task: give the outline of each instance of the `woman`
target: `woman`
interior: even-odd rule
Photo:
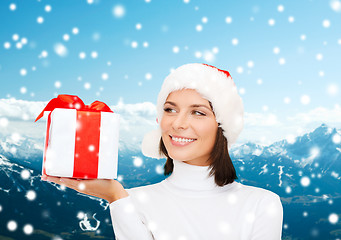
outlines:
[[[115,180],[84,180],[80,181],[71,179],[50,177],[44,179],[73,188],[80,192],[106,199],[110,204],[110,211],[116,238],[120,240],[159,240],[163,239],[178,240],[194,240],[198,239],[213,240],[227,239],[238,240],[276,240],[281,239],[283,211],[280,199],[276,194],[264,189],[244,185],[234,181],[237,177],[234,167],[228,153],[228,149],[236,140],[243,127],[243,105],[234,83],[229,73],[209,65],[195,63],[181,66],[171,73],[165,80],[158,96],[157,107],[157,113],[160,127],[145,136],[142,143],[142,153],[149,157],[159,158],[166,157],[165,175],[171,175],[160,183],[125,190],[120,183]]]

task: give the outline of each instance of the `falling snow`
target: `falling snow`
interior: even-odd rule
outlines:
[[[300,182],[303,187],[308,187],[310,185],[310,181],[309,177],[305,176],[301,178]]]
[[[34,201],[36,199],[36,195],[37,196],[35,191],[33,190],[29,190],[28,192],[27,190],[26,196],[27,200],[32,201]]]
[[[31,235],[33,233],[34,229],[32,225],[30,224],[26,224],[23,228],[23,232],[27,235]]]
[[[240,59],[234,55],[243,53],[244,47],[250,45],[247,38],[242,34],[236,33],[233,29],[241,23],[240,15],[229,12],[232,16],[221,15],[219,20],[222,25],[222,31],[230,33],[227,37],[222,34],[220,46],[217,41],[198,48],[189,41],[183,42],[180,37],[164,44],[165,52],[159,52],[167,58],[167,54],[180,59],[184,56],[200,62],[205,62],[225,66],[225,62],[229,65],[236,82],[242,82],[238,89],[241,96],[250,97],[255,93],[262,95],[262,88],[269,90],[269,86],[275,83],[277,76],[262,75],[262,71],[279,68],[293,77],[295,81],[294,85],[287,81],[282,95],[272,97],[270,102],[259,102],[257,106],[264,113],[269,113],[262,122],[266,124],[269,132],[273,132],[271,125],[283,130],[280,137],[294,148],[303,140],[297,135],[306,131],[304,123],[313,124],[314,116],[307,114],[294,118],[292,122],[297,121],[301,128],[294,125],[288,130],[282,126],[287,115],[283,110],[283,119],[279,113],[274,114],[270,113],[277,108],[271,102],[280,102],[283,108],[294,108],[299,105],[302,109],[313,107],[319,100],[313,91],[309,90],[310,79],[305,79],[290,71],[290,65],[297,64],[293,54],[299,53],[318,66],[313,68],[313,77],[319,78],[320,94],[331,101],[338,99],[340,93],[338,79],[333,76],[329,68],[331,56],[326,49],[331,46],[335,49],[335,53],[340,50],[341,38],[332,34],[338,27],[338,17],[341,11],[341,2],[337,0],[329,0],[323,5],[334,13],[333,18],[325,14],[316,22],[314,28],[323,30],[324,39],[317,39],[318,45],[313,45],[316,37],[303,28],[291,35],[286,36],[286,41],[276,41],[264,35],[265,49],[260,49],[263,55],[257,58],[252,52]],[[101,80],[99,85],[89,77],[86,72],[77,72],[71,77],[78,85],[74,89],[85,90],[90,94],[104,95],[108,88],[108,82],[118,88],[115,82],[121,80],[140,87],[139,92],[147,92],[144,87],[151,84],[159,85],[160,75],[158,69],[147,66],[142,70],[121,73],[117,72],[117,61],[121,59],[116,47],[127,50],[127,56],[133,52],[148,57],[148,51],[154,51],[160,46],[152,34],[142,35],[155,27],[143,18],[130,18],[133,12],[129,4],[111,5],[108,12],[113,24],[128,22],[126,29],[130,29],[121,40],[125,45],[111,43],[109,51],[114,50],[115,55],[108,56],[100,47],[108,36],[107,32],[99,28],[85,29],[79,21],[74,22],[60,30],[54,29],[57,37],[44,46],[37,37],[16,29],[8,28],[8,33],[4,35],[1,49],[4,54],[25,54],[30,51],[36,60],[18,64],[13,68],[18,82],[14,91],[3,94],[9,98],[15,97],[22,98],[41,96],[32,84],[32,79],[36,78],[44,71],[51,72],[50,81],[45,84],[51,86],[52,92],[68,91],[68,78],[53,75],[56,58],[70,64],[70,59],[75,62],[75,70],[78,62],[84,64],[90,63],[100,70],[94,72],[94,79]],[[327,178],[338,182],[341,178],[338,169],[326,170],[323,162],[319,158],[327,159],[322,146],[313,146],[303,155],[287,155],[288,159],[275,159],[276,163],[260,161],[258,166],[239,165],[237,169],[246,175],[252,169],[264,177],[271,177],[272,181],[267,182],[269,187],[278,186],[285,200],[293,201],[301,196],[302,188],[317,197],[310,204],[322,201],[331,208],[337,205],[337,199],[317,183]],[[293,29],[302,24],[302,16],[292,16],[290,3],[283,5],[276,4],[271,7],[271,11],[260,18],[260,14],[266,13],[266,9],[255,3],[246,19],[249,24],[256,29],[256,24],[261,22],[262,26],[268,30],[279,31],[282,25]],[[184,7],[197,14],[195,20],[185,29],[198,38],[211,31],[217,20],[214,16],[200,6],[194,6],[194,1],[182,0]],[[30,20],[37,29],[45,28],[53,21],[51,16],[60,10],[56,3],[52,6],[39,1],[40,9]],[[78,212],[77,221],[81,230],[101,234],[100,223],[92,213]],[[10,232],[21,231],[28,236],[39,227],[32,223],[21,222],[13,217],[5,220],[5,228]],[[133,170],[143,170],[144,166],[148,166],[148,173],[163,176],[163,164],[149,166],[146,158],[135,156],[132,159]],[[25,139],[24,135],[14,131],[7,140],[14,146],[0,145],[10,154],[17,154],[23,151],[20,145]],[[40,201],[41,193],[32,186],[20,193],[24,201],[34,204]],[[330,127],[328,144],[337,154],[341,153],[341,132],[332,132]],[[170,22],[160,22],[156,28],[166,39],[181,28],[176,27]],[[340,224],[338,211],[330,210],[319,217],[334,227]],[[34,172],[27,168],[18,169],[19,180],[29,184],[35,179]],[[5,115],[0,111],[0,129],[4,131],[18,121]],[[22,4],[7,2],[6,11],[13,15],[18,14],[25,10]],[[222,221],[216,225],[221,233],[228,234],[232,231],[230,223]],[[311,222],[315,214],[311,210],[301,208],[297,213]],[[87,0],[83,3],[89,8],[94,8],[100,5],[101,1]],[[19,118],[30,122],[34,114],[23,112]],[[312,237],[320,237],[320,228],[308,229]],[[287,219],[283,226],[284,233],[295,226]],[[238,200],[236,195],[230,194],[227,199],[229,204],[236,204]],[[244,216],[246,222],[255,222],[255,214],[249,213]],[[130,176],[118,175],[117,180],[125,183],[131,181]],[[265,69],[261,59],[271,55],[272,59]],[[79,40],[85,36],[89,40],[88,47],[81,46]],[[158,223],[150,221],[147,226],[153,230],[158,229]],[[52,203],[60,208],[69,204],[61,200]],[[254,151],[258,157],[266,153],[262,148]],[[257,134],[257,139],[261,142],[268,137],[263,134]],[[156,1],[145,0],[146,6],[153,7]],[[5,204],[0,206],[0,214],[6,213],[7,208]],[[142,194],[138,197],[142,201],[148,201],[148,195]],[[257,119],[250,114],[247,118],[255,125]],[[285,161],[291,161],[296,168],[284,166]],[[0,71],[6,72],[6,62],[0,64]],[[253,89],[247,86],[246,81],[258,85]],[[297,93],[286,92],[285,88],[297,89]],[[68,193],[65,186],[58,186],[57,189]],[[339,119],[326,113],[325,119]],[[50,236],[54,240],[62,240],[61,236]],[[176,239],[183,240],[188,239],[184,234]],[[94,146],[90,144],[88,151],[95,151]],[[290,40],[295,40],[295,46],[289,46]],[[125,211],[132,212],[134,207],[130,206]],[[135,121],[145,121],[140,115]],[[80,184],[78,189],[84,189],[86,185]],[[309,167],[310,171],[302,170],[304,166]],[[138,142],[140,137],[136,136],[134,142]],[[49,216],[46,210],[42,215]],[[314,50],[307,54],[310,47]],[[169,67],[177,67],[175,63]],[[335,106],[335,111],[341,110]],[[170,236],[164,235],[165,239]]]

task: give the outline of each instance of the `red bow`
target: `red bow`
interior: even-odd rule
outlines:
[[[74,109],[86,111],[97,112],[113,112],[105,103],[98,101],[93,102],[91,105],[85,105],[81,99],[77,96],[73,95],[58,95],[58,97],[51,100],[49,102],[43,110],[36,119],[35,122],[39,120],[43,115],[45,111],[52,111],[56,108],[61,108]]]

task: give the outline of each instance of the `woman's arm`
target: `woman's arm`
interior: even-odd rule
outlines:
[[[71,178],[59,177],[46,176],[42,176],[42,180],[53,182],[73,189],[81,193],[82,193],[104,199],[111,203],[117,200],[128,196],[129,194],[117,180],[105,179],[93,179],[79,180]]]
[[[60,177],[42,176],[42,180],[53,182],[73,189],[81,193],[101,198],[107,200],[110,204],[110,212],[115,234],[117,240],[133,240],[137,239],[144,240],[154,240],[153,236],[141,219],[136,210],[127,191],[124,188],[118,181],[106,179],[94,179],[80,180],[69,178]]]
[[[259,203],[256,214],[254,222],[252,234],[251,236],[251,240],[280,240],[282,235],[283,213],[283,209],[282,204],[278,195],[273,193],[264,197]]]

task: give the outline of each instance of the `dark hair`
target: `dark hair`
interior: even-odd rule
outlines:
[[[220,127],[218,127],[215,143],[209,159],[211,163],[209,168],[211,169],[209,175],[215,177],[215,183],[219,186],[223,186],[233,182],[237,178],[235,169],[231,159],[228,152],[227,141],[226,137],[223,134],[223,129]],[[159,145],[159,151],[160,155],[164,154],[167,158],[167,160],[164,166],[164,175],[166,176],[172,173],[174,168],[173,159],[169,157],[167,150],[165,146],[161,137]]]

